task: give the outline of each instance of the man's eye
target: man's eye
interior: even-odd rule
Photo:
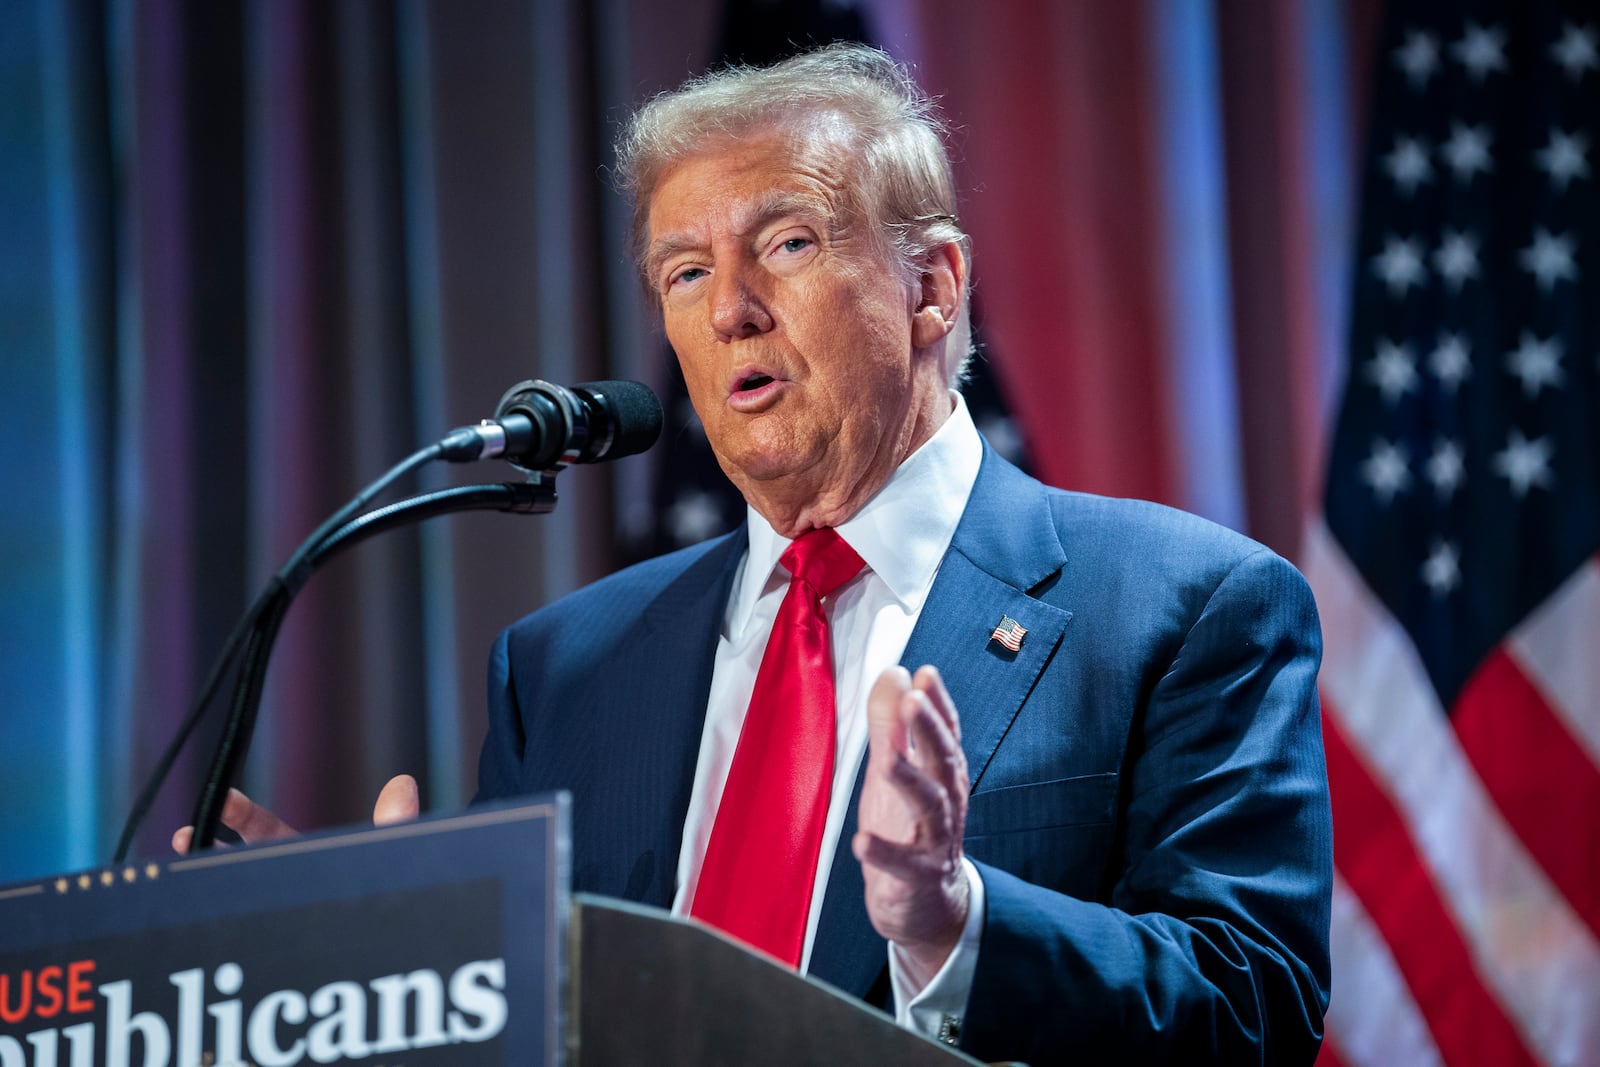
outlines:
[[[689,267],[669,277],[669,286],[691,283],[707,273],[704,269],[696,267]]]
[[[811,242],[808,238],[800,237],[793,237],[786,240],[780,245],[780,249],[785,252],[791,253],[795,253],[803,251],[810,246]]]

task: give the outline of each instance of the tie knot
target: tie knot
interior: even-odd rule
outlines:
[[[794,540],[781,556],[780,561],[793,576],[811,586],[820,598],[826,598],[856,575],[864,565],[863,559],[831,528],[819,528],[807,532]]]

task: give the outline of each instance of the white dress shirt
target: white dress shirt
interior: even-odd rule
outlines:
[[[955,393],[955,410],[930,440],[901,464],[881,491],[836,531],[863,558],[867,569],[828,599],[837,706],[835,772],[801,959],[801,972],[807,971],[825,890],[868,739],[867,697],[879,674],[900,661],[974,485],[981,460],[982,445],[963,400]],[[749,548],[736,574],[716,652],[706,717],[678,866],[674,914],[689,914],[715,817],[772,625],[790,579],[778,560],[789,544],[753,509],[748,510]],[[897,1021],[932,1037],[958,1027],[970,987],[982,928],[983,886],[969,862],[964,866],[972,893],[968,922],[961,943],[931,982],[920,991],[902,970],[896,946],[890,945],[889,958]]]

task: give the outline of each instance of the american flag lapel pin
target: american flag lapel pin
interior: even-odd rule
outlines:
[[[1001,620],[989,636],[990,641],[999,643],[1012,652],[1019,652],[1027,630],[1007,615],[1003,615]]]

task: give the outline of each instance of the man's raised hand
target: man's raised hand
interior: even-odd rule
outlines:
[[[922,986],[931,980],[960,939],[969,909],[969,887],[961,860],[969,784],[957,713],[936,668],[924,665],[913,678],[900,666],[885,671],[874,685],[868,700],[869,754],[859,811],[859,828],[853,840],[853,852],[863,866],[868,914],[878,933],[898,945],[913,965],[912,979]]]

